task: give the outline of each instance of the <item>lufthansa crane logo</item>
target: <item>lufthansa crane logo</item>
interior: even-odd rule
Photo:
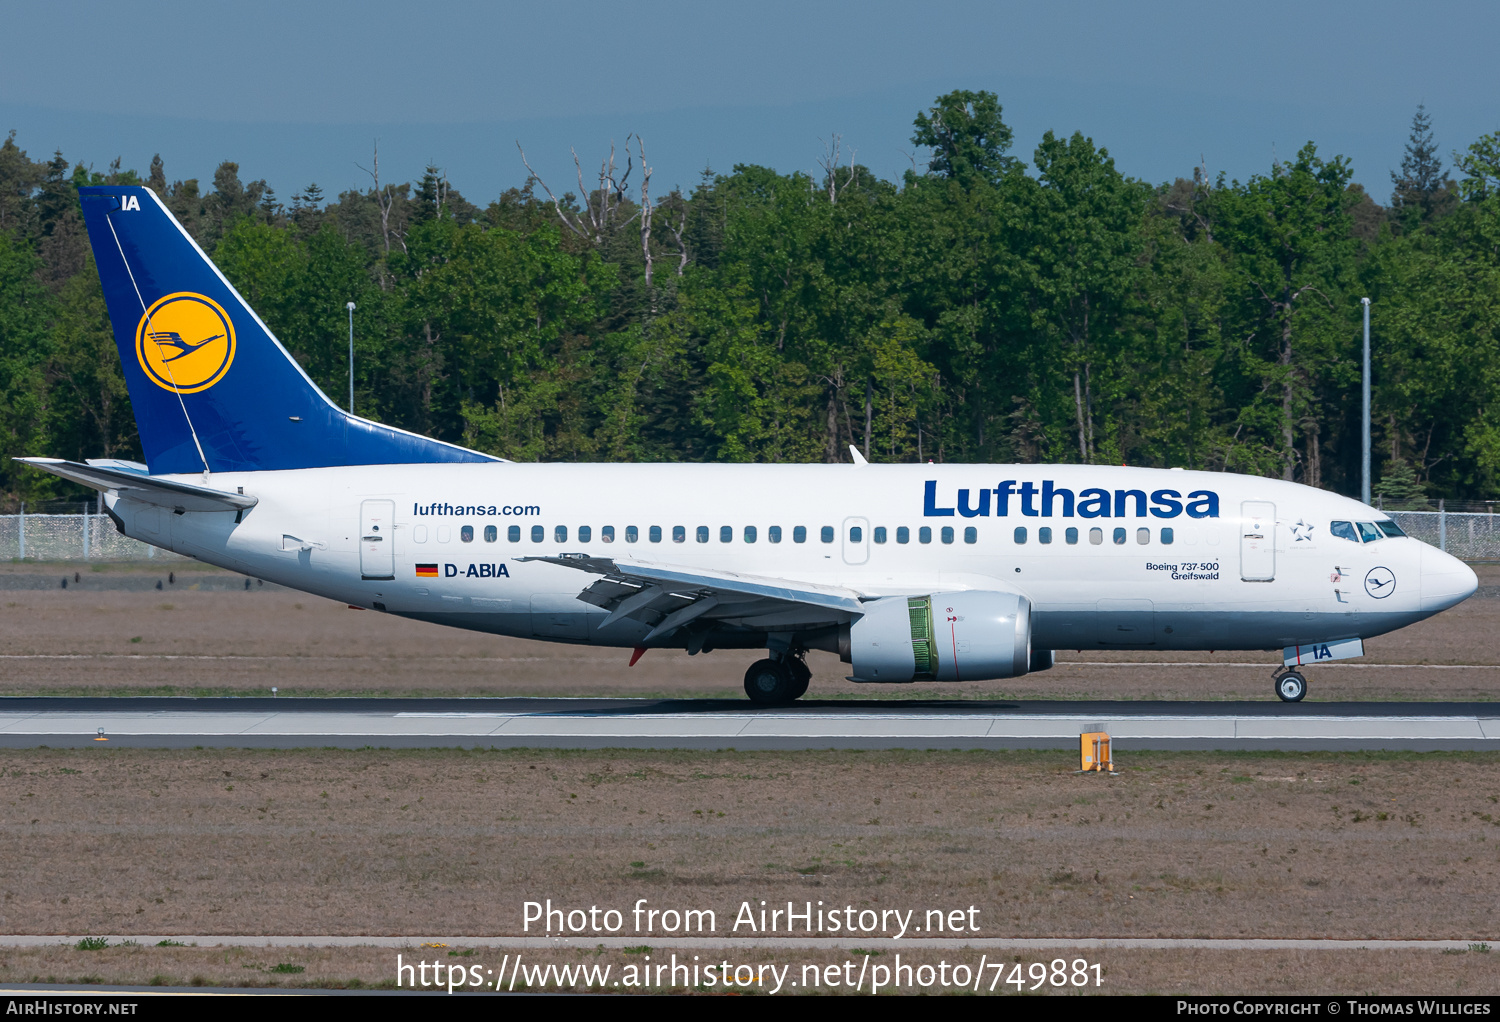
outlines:
[[[206,296],[187,291],[166,295],[153,304],[140,319],[135,340],[136,353],[142,369],[156,385],[179,394],[197,393],[212,387],[225,375],[233,361],[236,349],[235,332],[231,321],[221,306]]]
[[[1368,593],[1376,599],[1382,599],[1388,597],[1396,590],[1396,580],[1394,574],[1387,568],[1382,566],[1371,569],[1365,577],[1365,586]]]

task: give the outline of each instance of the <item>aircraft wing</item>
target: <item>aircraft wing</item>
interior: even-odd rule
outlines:
[[[102,491],[115,492],[121,497],[178,511],[242,511],[255,506],[259,500],[254,496],[217,490],[207,487],[152,477],[128,469],[45,458],[16,458],[20,462]]]
[[[598,627],[603,630],[624,619],[633,619],[653,626],[640,641],[649,642],[669,636],[697,620],[712,621],[731,627],[769,631],[800,630],[845,623],[862,614],[864,597],[857,591],[841,587],[709,569],[578,555],[549,557],[524,557],[520,560],[546,561],[600,576],[580,592],[577,599],[610,612]]]

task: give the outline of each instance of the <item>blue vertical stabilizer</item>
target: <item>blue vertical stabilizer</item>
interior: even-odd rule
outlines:
[[[355,417],[335,406],[310,379],[149,188],[119,186],[78,189],[148,466],[153,474],[293,469],[347,465],[498,461],[483,454]]]

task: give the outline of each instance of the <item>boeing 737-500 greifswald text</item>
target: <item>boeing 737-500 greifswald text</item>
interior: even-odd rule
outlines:
[[[768,649],[746,672],[745,689],[756,703],[784,703],[807,691],[807,650],[836,652],[859,682],[967,681],[1015,676],[1052,667],[1054,649],[1283,650],[1277,694],[1294,702],[1307,691],[1302,664],[1363,654],[1362,641],[1450,608],[1476,591],[1476,575],[1458,559],[1405,535],[1388,516],[1354,500],[1294,483],[1222,473],[1092,466],[868,464],[856,454],[849,465],[516,464],[355,417],[328,401],[149,188],[84,187],[81,199],[147,462],[23,460],[97,489],[120,532],[142,541],[290,587],[386,613],[506,635],[636,650]]]

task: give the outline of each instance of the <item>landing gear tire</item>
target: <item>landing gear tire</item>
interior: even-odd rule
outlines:
[[[746,672],[744,682],[745,693],[754,704],[767,706],[784,705],[794,700],[799,693],[792,672],[784,662],[767,658],[755,662]]]
[[[797,657],[790,657],[783,661],[791,673],[793,684],[791,695],[792,700],[800,698],[806,693],[810,684],[812,672],[805,662]]]
[[[1307,682],[1304,676],[1294,671],[1289,671],[1279,676],[1275,682],[1276,693],[1282,701],[1294,703],[1302,700],[1307,692]]]

